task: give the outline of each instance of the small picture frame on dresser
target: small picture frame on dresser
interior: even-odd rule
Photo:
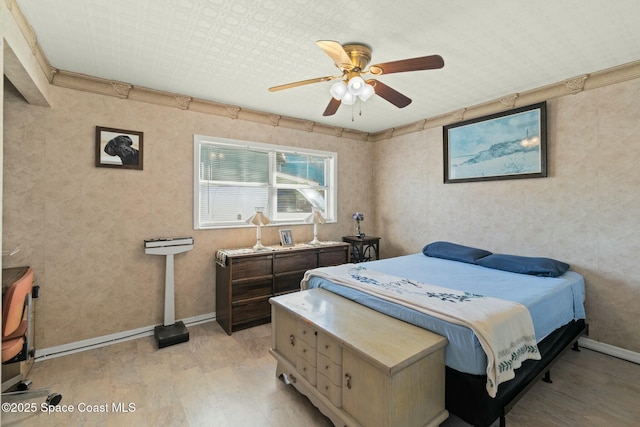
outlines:
[[[291,229],[281,229],[279,230],[280,236],[280,241],[281,245],[285,247],[290,246],[294,246],[294,241]]]

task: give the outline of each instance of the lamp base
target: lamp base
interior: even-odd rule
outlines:
[[[311,245],[317,245],[321,244],[321,240],[320,242],[317,238],[318,237],[314,237],[314,239],[308,243]]]
[[[252,249],[255,251],[262,251],[270,249],[262,245],[260,241],[258,241],[253,247]]]

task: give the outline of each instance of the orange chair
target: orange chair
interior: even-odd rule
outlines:
[[[3,297],[2,316],[2,351],[1,356],[2,364],[7,364],[25,361],[28,362],[35,354],[35,349],[30,346],[32,309],[32,298],[34,273],[32,267],[27,267],[25,273],[10,285]],[[60,402],[62,395],[55,393],[51,394],[48,389],[28,391],[31,384],[31,380],[22,380],[17,385],[17,391],[2,393],[2,400],[6,402],[29,399],[39,397],[47,396],[47,404],[56,406]],[[27,315],[25,320],[25,310]]]

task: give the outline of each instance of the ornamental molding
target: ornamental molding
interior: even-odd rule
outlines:
[[[240,107],[227,105],[225,108],[229,117],[233,119],[237,119],[239,115],[240,109]]]
[[[335,127],[334,129],[333,127],[334,135],[338,137],[342,137],[344,130],[344,128]]]
[[[390,128],[383,132],[382,138],[380,139],[391,139],[393,136],[395,129],[396,128]]]
[[[130,92],[133,87],[131,84],[123,83],[124,82],[111,81],[110,83],[114,95],[121,98],[128,98]]]
[[[465,113],[467,110],[467,108],[462,108],[462,109],[455,111],[452,114],[454,121],[462,121],[464,118]]]
[[[414,126],[416,131],[420,131],[424,130],[427,120],[428,119],[422,119],[424,120],[415,123]]]
[[[279,115],[270,114],[269,113],[268,118],[270,122],[273,126],[278,126],[281,118],[283,117]]]
[[[188,109],[193,98],[187,96],[175,95],[174,99],[179,108],[184,109]]]
[[[568,93],[572,94],[581,92],[584,88],[585,83],[589,76],[590,75],[586,74],[572,79],[570,79],[563,82]]]
[[[307,132],[313,132],[314,127],[316,122],[304,120],[304,127]]]
[[[500,99],[500,104],[506,108],[513,108],[515,105],[517,97],[518,99],[519,94],[516,93]]]

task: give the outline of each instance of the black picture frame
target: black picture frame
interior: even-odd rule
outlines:
[[[467,182],[547,177],[546,101],[536,104],[444,126],[443,131],[444,183],[460,183]]]
[[[99,167],[143,170],[143,132],[130,130],[126,130],[107,127],[96,126],[95,137],[95,166]]]

